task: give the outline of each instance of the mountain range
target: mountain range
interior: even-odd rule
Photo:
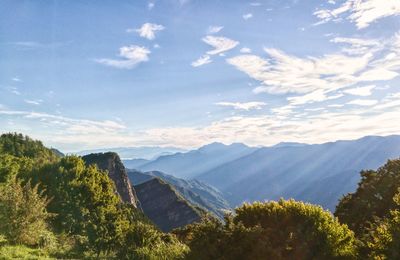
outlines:
[[[157,170],[181,178],[191,179],[221,165],[250,154],[258,149],[256,148],[250,147],[240,143],[236,143],[229,145],[225,145],[221,143],[211,143],[198,149],[183,153],[182,152],[169,155],[161,156],[154,160],[142,164],[138,164],[135,168],[144,171],[150,171]],[[127,165],[133,161],[123,161],[127,168],[133,168],[128,166]]]
[[[137,147],[128,147],[106,148],[89,150],[85,150],[77,152],[76,154],[82,156],[90,154],[102,153],[109,152],[114,152],[118,154],[120,158],[127,159],[139,159],[152,160],[164,155],[174,154],[180,152],[185,152],[186,150],[174,147],[169,147],[147,146],[139,146]]]
[[[385,136],[368,136],[355,140],[331,142],[320,144],[281,143],[276,146],[256,148],[247,146],[243,144],[226,145],[218,143],[214,143],[189,152],[163,156],[139,165],[135,169],[143,171],[160,171],[179,178],[200,180],[219,189],[232,206],[237,206],[244,202],[251,202],[257,200],[275,200],[281,198],[292,198],[322,205],[326,209],[334,210],[338,200],[344,195],[355,190],[357,184],[360,180],[359,172],[364,169],[375,169],[390,159],[400,158],[400,135]]]

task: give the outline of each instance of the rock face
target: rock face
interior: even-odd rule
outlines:
[[[150,180],[134,187],[136,191],[143,211],[146,216],[163,231],[167,232],[175,228],[181,227],[194,222],[200,220],[201,216],[201,212],[190,204],[184,199],[168,184],[158,178],[154,178]]]
[[[165,182],[169,184],[183,197],[190,203],[199,207],[221,219],[223,219],[225,214],[231,210],[229,204],[223,197],[222,193],[215,188],[210,186],[203,182],[194,179],[190,180],[186,180],[182,179],[157,171],[145,172],[145,173],[135,170],[127,169],[128,177],[130,178],[131,182],[137,185],[148,181],[154,178],[158,178]]]
[[[109,176],[115,184],[117,193],[118,193],[122,201],[132,204],[136,208],[140,207],[135,191],[132,186],[127,174],[124,166],[119,158],[118,154],[111,152],[105,153],[90,154],[81,158],[89,165],[92,164],[96,164],[99,169],[103,170],[107,170]]]

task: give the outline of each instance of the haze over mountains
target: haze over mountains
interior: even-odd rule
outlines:
[[[155,159],[163,155],[167,155],[176,153],[181,152],[185,152],[186,150],[174,147],[170,147],[148,146],[137,147],[125,147],[107,148],[88,150],[80,151],[75,154],[82,156],[94,153],[114,152],[118,154],[122,159],[143,159],[150,160]]]
[[[202,174],[216,167],[249,154],[257,150],[257,148],[252,148],[240,143],[236,143],[229,145],[225,145],[221,143],[212,143],[195,150],[184,153],[178,153],[171,155],[162,156],[154,160],[138,166],[137,168],[143,171],[149,171],[156,170],[182,178],[190,179]]]
[[[163,156],[135,167],[143,171],[160,171],[180,178],[193,179],[198,179],[219,189],[232,206],[237,206],[245,201],[266,200],[275,200],[281,198],[293,198],[319,204],[332,211],[342,195],[354,191],[360,179],[359,172],[364,169],[375,169],[389,160],[400,157],[400,136],[394,135],[385,137],[369,136],[356,140],[348,141],[339,141],[313,145],[293,143],[281,143],[271,147],[253,148],[240,144],[225,145],[218,143],[214,143],[189,152]]]

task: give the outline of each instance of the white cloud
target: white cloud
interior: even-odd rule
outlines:
[[[252,13],[249,13],[245,14],[242,16],[244,20],[247,20],[253,17],[253,14]]]
[[[207,34],[214,34],[219,32],[225,27],[223,26],[209,26],[209,28],[207,30]]]
[[[209,55],[204,55],[202,56],[197,60],[191,63],[192,66],[194,67],[198,67],[212,62],[212,60],[211,60]]]
[[[15,77],[11,79],[13,80],[11,81],[17,82],[21,82],[22,81],[19,77]]]
[[[252,6],[261,6],[262,4],[258,2],[253,2],[249,4]]]
[[[255,109],[258,110],[262,108],[262,107],[266,105],[266,103],[262,102],[247,102],[243,103],[237,102],[219,102],[215,104],[221,106],[223,106],[232,107],[237,110],[245,110],[247,111]]]
[[[385,17],[391,16],[400,15],[400,1],[396,0],[348,0],[339,7],[334,9],[325,9],[319,10],[314,13],[320,20],[318,24],[325,23],[331,21],[337,22],[341,20],[341,15],[346,14],[345,18],[354,23],[355,23],[358,29],[362,29],[368,27],[372,23],[376,21]]]
[[[262,93],[279,94],[292,93],[301,94],[301,96],[289,98],[292,104],[302,104],[325,101],[334,98],[341,97],[341,93],[334,95],[332,93],[342,89],[348,88],[361,83],[380,81],[389,81],[399,76],[400,64],[400,33],[396,33],[392,38],[382,40],[336,37],[330,41],[347,46],[342,51],[315,57],[310,56],[300,57],[287,54],[281,50],[270,48],[265,48],[266,57],[256,56],[258,55],[243,54],[227,59],[227,62],[262,84],[253,89],[253,93],[257,94]],[[368,93],[365,88],[357,91],[365,90]]]
[[[137,32],[140,36],[149,40],[154,40],[155,38],[155,34],[157,31],[161,31],[165,29],[166,28],[162,25],[150,23],[146,23],[142,25],[141,28],[137,29],[128,29],[127,32],[133,32],[133,31]]]
[[[151,3],[148,3],[148,9],[151,10],[154,8],[155,4],[153,2],[149,2]]]
[[[131,46],[125,46],[120,48],[120,51],[119,56],[123,59],[96,59],[95,61],[101,64],[118,68],[125,69],[129,69],[133,68],[140,63],[145,62],[149,60],[149,59],[148,55],[152,52],[150,50],[144,47],[133,45],[129,45]]]
[[[345,44],[349,46],[349,47],[342,48],[342,51],[350,55],[361,55],[377,51],[381,49],[383,44],[378,41],[379,40],[371,39],[350,38],[340,37],[336,37],[330,40],[334,43]]]
[[[325,110],[320,110],[316,113],[298,113],[299,108],[288,105],[271,109],[274,114],[258,116],[236,116],[215,120],[207,125],[200,127],[177,126],[171,127],[154,127],[136,130],[131,130],[121,122],[107,120],[101,121],[83,119],[69,118],[57,115],[24,111],[12,111],[0,109],[0,119],[6,120],[10,116],[16,124],[12,126],[5,126],[4,131],[23,131],[20,129],[29,129],[24,132],[42,140],[47,144],[65,151],[122,146],[139,146],[143,145],[172,146],[186,148],[192,148],[212,142],[219,141],[224,143],[241,142],[251,145],[271,145],[281,141],[291,141],[309,143],[319,143],[341,139],[353,139],[369,135],[381,135],[398,134],[400,130],[400,94],[394,93],[385,100],[375,105],[364,105],[349,106],[347,110],[335,109],[339,112],[332,112]],[[341,107],[341,104],[332,104],[327,107]]]
[[[212,55],[213,55],[225,52],[234,48],[239,44],[239,42],[228,38],[226,37],[222,37],[212,36],[208,35],[201,40],[214,48],[214,50],[208,51],[207,54]]]
[[[314,57],[300,58],[289,55],[277,49],[264,49],[270,58],[266,59],[253,55],[241,55],[228,59],[227,62],[242,71],[246,73],[251,77],[263,83],[265,86],[256,88],[255,92],[284,93],[307,93],[322,89],[326,91],[336,90],[352,84],[356,81],[355,73],[356,74],[366,68],[371,57],[370,55],[366,55],[359,57],[351,57],[339,54],[325,55],[321,57]]]
[[[347,103],[348,104],[352,105],[365,106],[372,106],[378,103],[378,101],[376,100],[360,99],[355,99],[357,100],[353,100]]]
[[[24,102],[28,104],[35,105],[39,105],[44,101],[40,99],[32,100],[25,99]]]
[[[328,100],[340,98],[344,95],[340,93],[335,95],[328,95],[322,90],[317,90],[310,93],[301,96],[289,97],[287,99],[291,105],[301,105],[309,103],[320,102]]]
[[[343,93],[349,94],[357,96],[368,96],[372,95],[372,89],[376,88],[376,86],[374,85],[368,85],[370,86],[359,87],[347,89],[343,90]]]
[[[243,53],[251,53],[252,52],[250,48],[244,47],[240,49],[240,52]]]

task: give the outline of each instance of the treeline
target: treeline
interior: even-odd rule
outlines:
[[[97,258],[101,257],[121,259],[177,259],[182,258],[188,249],[184,244],[178,241],[174,235],[162,233],[142,215],[139,211],[128,204],[122,203],[116,194],[114,184],[109,178],[106,172],[101,171],[95,166],[86,166],[81,158],[74,156],[59,157],[51,150],[43,146],[40,142],[32,140],[28,137],[16,134],[5,134],[0,137],[0,226],[1,242],[0,258],[22,258],[29,254],[29,258],[50,256],[57,258]]]
[[[376,171],[364,171],[356,193],[346,195],[339,203],[334,215],[318,206],[292,200],[272,202],[245,204],[226,217],[224,223],[210,216],[200,221],[169,233],[160,232],[139,210],[128,204],[122,203],[115,191],[114,184],[105,172],[92,165],[87,166],[80,157],[72,156],[61,157],[52,150],[44,147],[42,143],[18,134],[5,134],[0,137],[0,258],[39,258],[43,257],[64,258],[151,259],[370,259],[400,259],[400,160],[392,160]]]

